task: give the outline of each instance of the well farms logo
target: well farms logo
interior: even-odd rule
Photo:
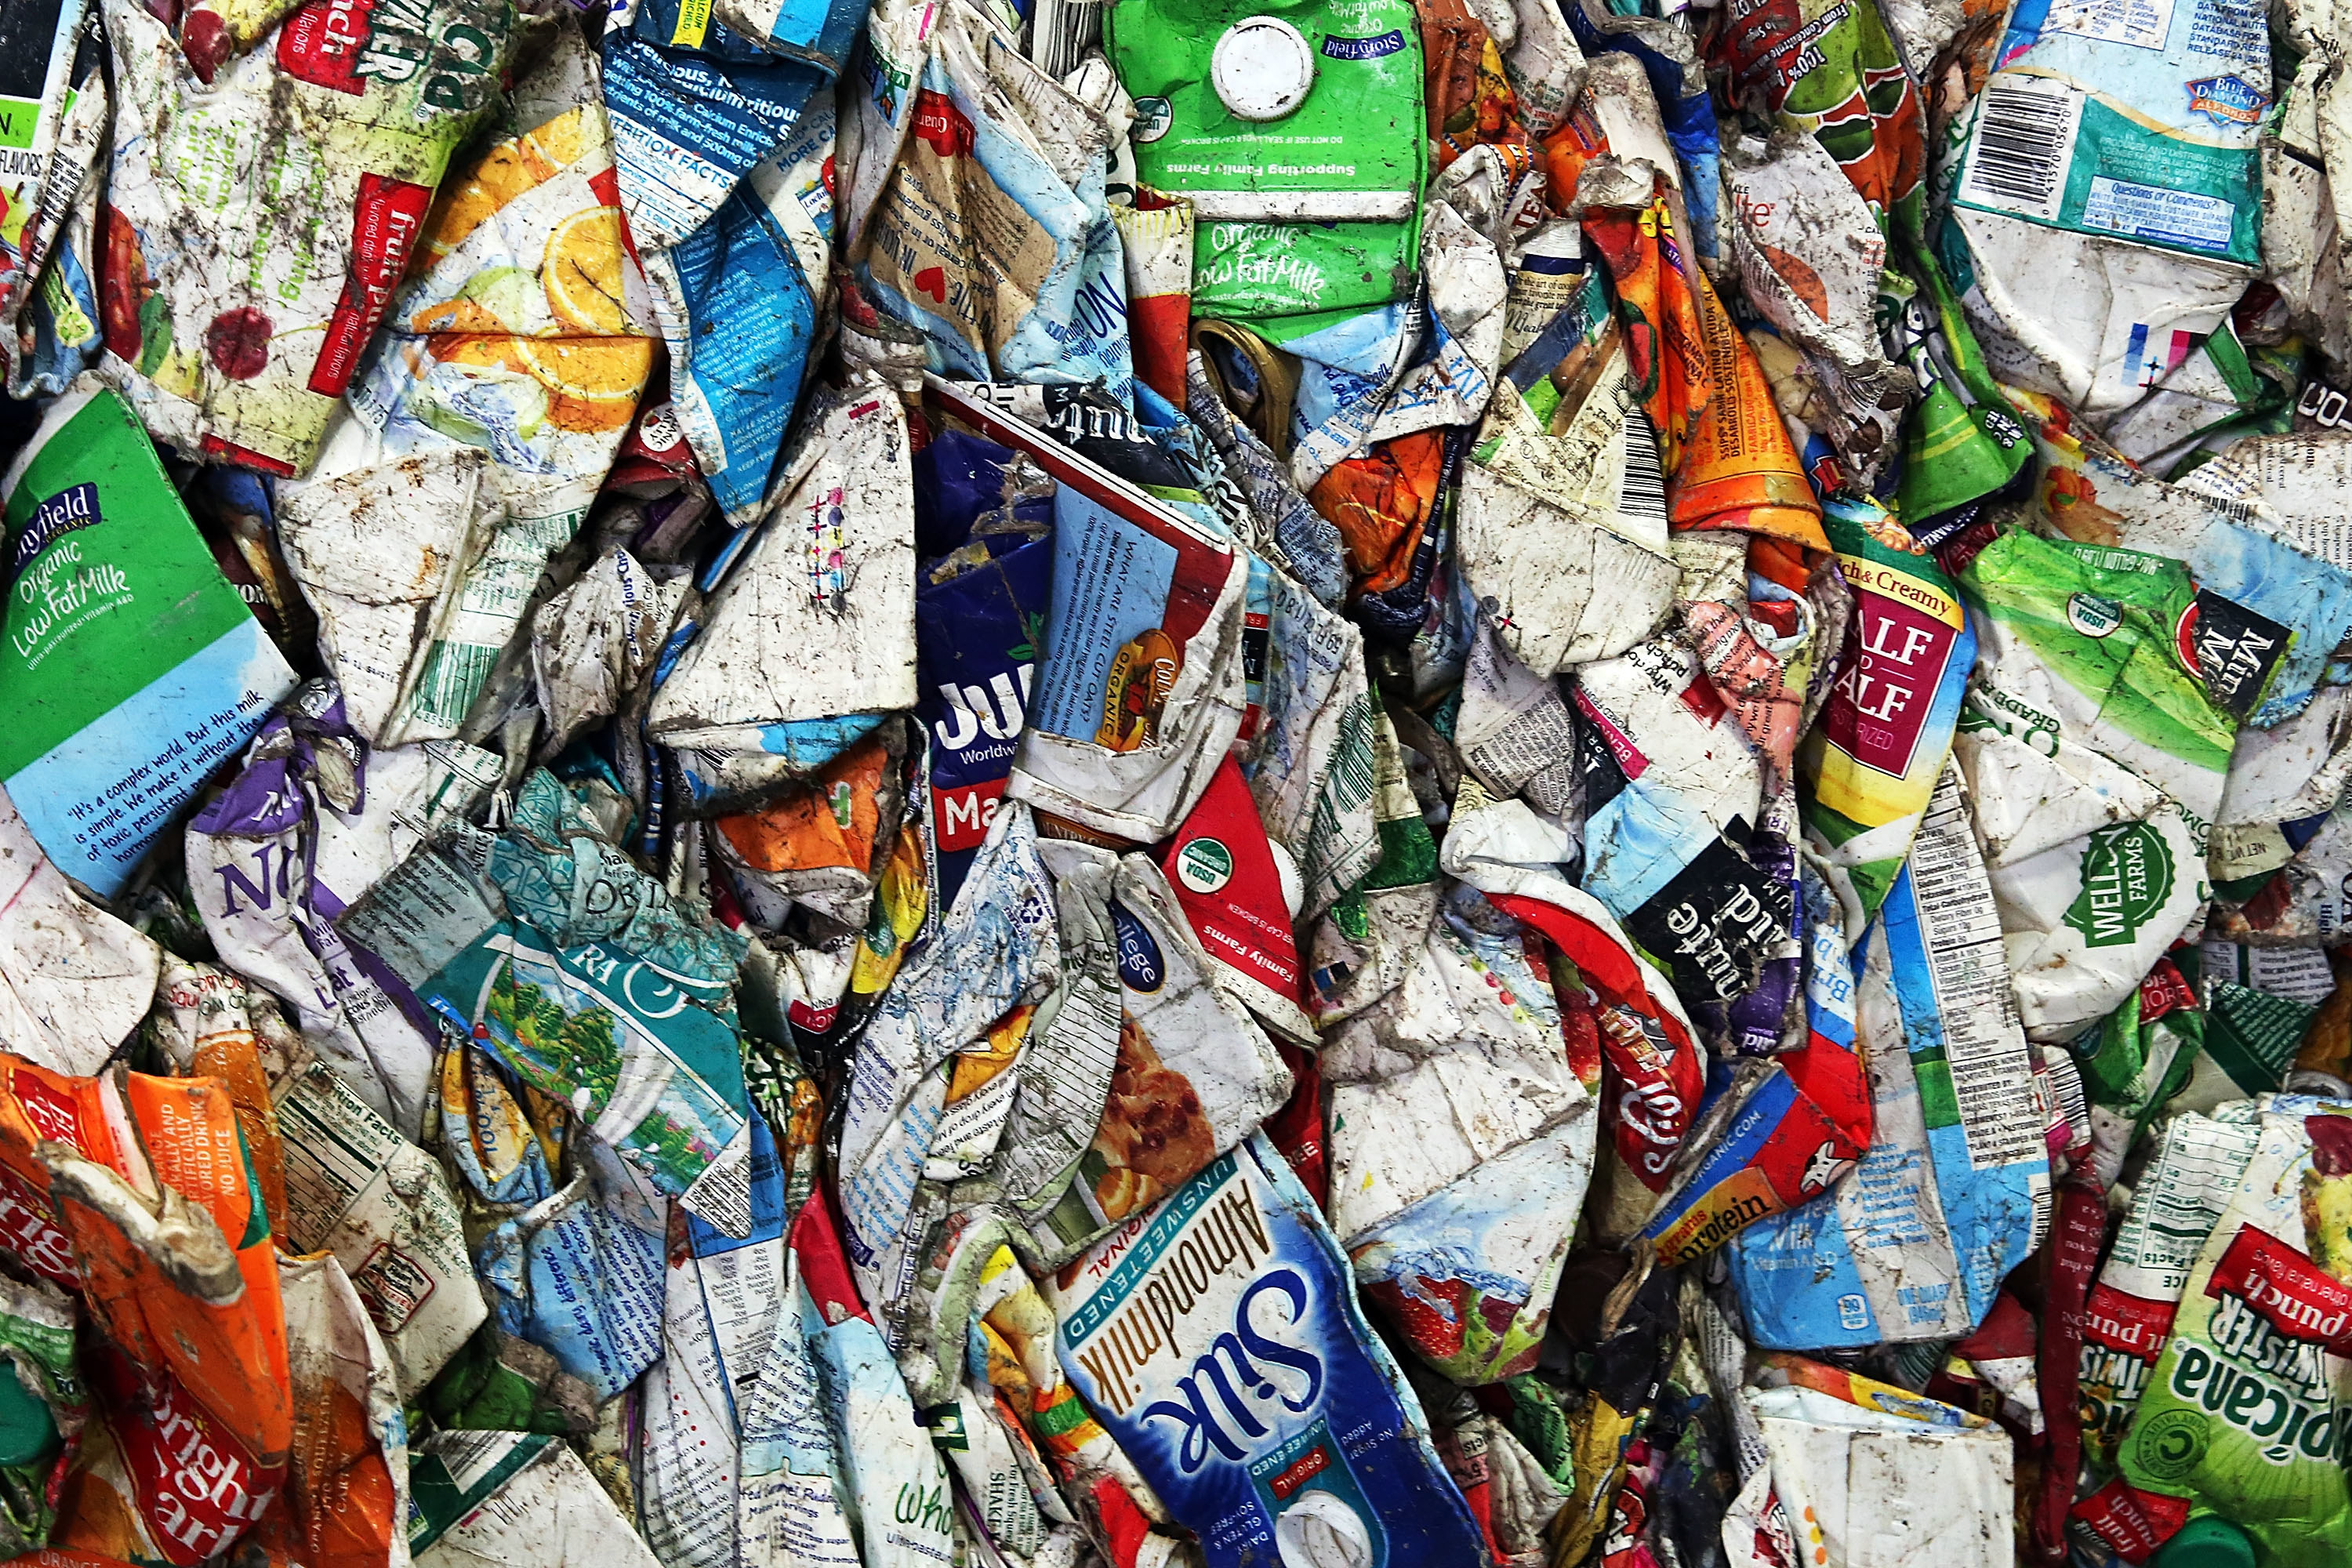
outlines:
[[[2136,940],[2139,929],[2155,916],[2171,896],[2174,876],[2173,857],[2160,829],[2147,823],[2133,823],[2096,829],[2091,836],[2081,860],[2081,890],[2064,915],[2065,923],[2081,933],[2086,946],[2095,948],[2126,945]]]

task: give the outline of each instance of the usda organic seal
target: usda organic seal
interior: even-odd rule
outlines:
[[[2067,604],[2067,617],[2074,629],[2086,637],[2103,638],[2113,633],[2121,624],[2122,607],[2116,601],[2086,592],[2076,592],[2070,595]]]
[[[1173,122],[1172,107],[1169,99],[1157,95],[1135,100],[1136,117],[1129,133],[1132,142],[1146,144],[1156,142],[1167,134]]]
[[[1202,837],[1187,842],[1178,853],[1176,866],[1177,879],[1189,890],[1203,895],[1216,892],[1232,879],[1234,859],[1229,848],[1216,838]]]
[[[1300,107],[1312,87],[1317,68],[1314,52],[1299,31],[1288,22],[1274,16],[1256,16],[1237,22],[1218,39],[1211,58],[1211,81],[1222,103],[1233,115],[1248,121],[1268,121],[1285,117]]]

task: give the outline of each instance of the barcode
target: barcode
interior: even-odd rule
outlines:
[[[2053,220],[2063,197],[2081,112],[2081,95],[2068,84],[2050,79],[2023,77],[1992,82],[1985,89],[1961,197],[1977,205]]]
[[[2037,1053],[2046,1071],[2051,1100],[2050,1128],[2053,1131],[2062,1129],[2086,1138],[2089,1125],[2086,1096],[2082,1078],[2073,1058],[2061,1047],[2039,1047]],[[2068,1142],[2080,1141],[2080,1137],[2069,1136]]]
[[[1644,413],[1637,408],[1628,408],[1624,427],[1625,466],[1616,509],[1621,515],[1664,525],[1667,520],[1661,458],[1654,433]]]

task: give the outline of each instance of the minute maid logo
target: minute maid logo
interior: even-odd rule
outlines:
[[[2189,97],[2188,112],[2205,115],[2217,123],[2252,125],[2258,123],[2271,100],[2269,93],[2235,75],[2192,79],[2185,84]]]
[[[2064,922],[2081,933],[2087,947],[2098,948],[2126,945],[2135,941],[2139,931],[2168,900],[2173,888],[2174,868],[2171,852],[2159,829],[2143,822],[2100,828],[2092,833],[2080,862],[2082,889],[2065,914]]]

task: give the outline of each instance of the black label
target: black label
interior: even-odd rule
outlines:
[[[2291,629],[2209,591],[2198,591],[2189,640],[2193,648],[2197,669],[2215,704],[2243,721],[2259,705],[2293,638]]]
[[[1776,946],[1790,940],[1794,927],[1790,888],[1767,869],[1755,865],[1727,838],[1718,836],[1662,889],[1625,920],[1625,925],[1648,952],[1669,964],[1676,989],[1686,997],[1732,1001],[1754,988],[1761,965]],[[1727,831],[1744,838],[1745,824],[1735,820]]]

